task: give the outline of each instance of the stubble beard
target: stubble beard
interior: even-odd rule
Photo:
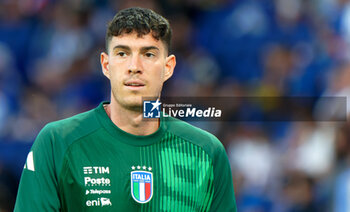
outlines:
[[[121,106],[123,108],[127,110],[128,110],[139,113],[143,113],[143,97],[152,98],[154,101],[160,98],[162,89],[163,86],[161,86],[160,90],[157,95],[153,97],[147,96],[143,96],[140,94],[132,94],[129,96],[124,96],[123,98],[119,98],[117,88],[112,89],[112,96],[117,104]],[[146,99],[149,100],[151,99]]]
[[[119,98],[118,96],[118,92],[112,90],[112,94],[114,99],[118,105],[119,105],[123,108],[130,111],[142,113],[142,96],[135,96],[137,95],[133,96],[135,97],[127,96],[123,98]]]

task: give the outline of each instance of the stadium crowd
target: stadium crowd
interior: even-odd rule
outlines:
[[[150,0],[120,1],[104,0],[0,0],[0,211],[12,211],[19,179],[29,149],[37,134],[46,123],[71,116],[95,107],[103,100],[109,99],[109,83],[102,74],[99,62],[99,53],[104,50],[106,24],[118,9],[135,6],[151,8],[168,18],[173,28],[173,52],[177,57],[177,64],[173,78],[165,84],[164,95],[175,96],[307,96],[319,98],[326,96],[350,96],[350,0],[205,0],[168,0],[164,1]],[[271,122],[254,121],[254,113],[252,109],[252,121],[240,122],[209,122],[195,123],[218,136],[226,148],[232,167],[238,211],[279,211],[283,212],[324,211],[350,211],[350,190],[345,186],[350,184],[350,121],[339,121],[319,122],[315,121]],[[318,116],[327,116],[330,120],[337,114],[335,101],[324,104],[316,102],[314,113]],[[350,98],[347,105],[348,118],[350,110]]]

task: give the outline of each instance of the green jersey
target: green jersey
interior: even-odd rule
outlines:
[[[51,123],[45,126],[36,139],[29,154],[22,174],[15,207],[15,212],[30,211],[70,211],[74,212],[83,211],[199,211],[214,211],[219,212],[236,211],[236,205],[230,168],[225,149],[217,138],[209,133],[190,125],[185,122],[169,117],[161,117],[159,129],[155,133],[145,136],[136,136],[121,130],[110,120],[102,104],[98,107],[92,110],[67,119]]]

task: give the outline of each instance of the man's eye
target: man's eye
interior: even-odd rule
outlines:
[[[117,52],[117,56],[123,57],[127,55],[126,54],[125,52]]]
[[[144,55],[147,57],[153,57],[156,56],[152,53],[148,52]]]

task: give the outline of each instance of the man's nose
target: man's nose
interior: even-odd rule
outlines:
[[[133,55],[130,60],[129,66],[128,68],[128,72],[129,74],[134,73],[142,73],[142,67],[141,58],[140,60],[139,55]]]

